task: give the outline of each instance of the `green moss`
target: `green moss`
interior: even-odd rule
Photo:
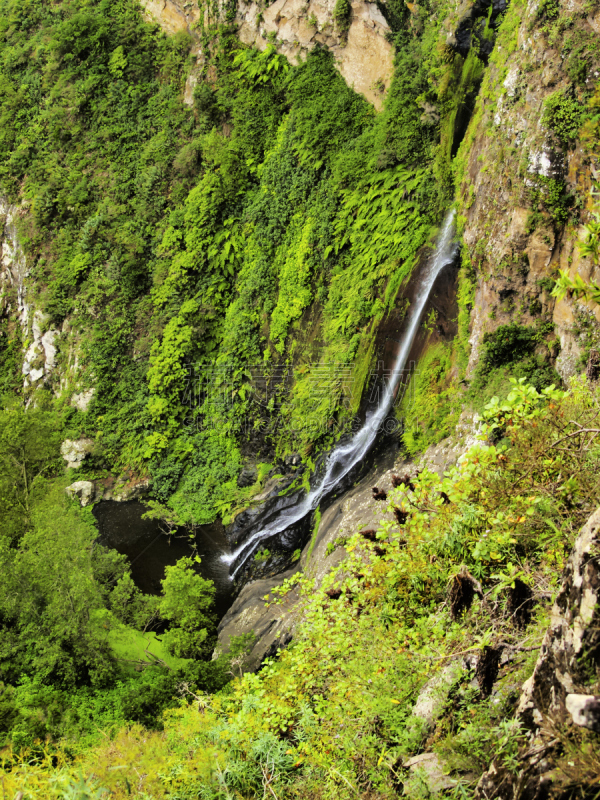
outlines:
[[[584,121],[584,110],[578,100],[567,91],[556,91],[544,100],[544,108],[543,121],[558,137],[564,144],[572,146]]]
[[[458,355],[458,365],[460,373],[464,375],[470,355],[470,347],[469,340],[470,334],[471,312],[474,304],[477,282],[474,268],[466,248],[463,248],[461,255],[461,268],[459,272],[457,297],[458,309],[458,329],[456,346]]]
[[[406,389],[397,413],[403,425],[403,442],[408,454],[413,456],[449,435],[453,430],[461,410],[458,388],[452,378],[453,366],[453,349],[451,344],[439,343],[429,347],[419,361]]]

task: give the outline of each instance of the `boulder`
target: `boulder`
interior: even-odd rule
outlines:
[[[61,454],[67,463],[67,468],[78,469],[81,465],[88,454],[92,452],[94,444],[93,440],[87,438],[83,438],[78,440],[65,440],[61,445]]]
[[[82,392],[73,394],[70,401],[71,406],[82,412],[87,412],[90,403],[95,393],[95,389],[92,388],[87,390],[83,390]]]
[[[585,727],[600,733],[600,697],[594,695],[590,695],[570,693],[566,697],[565,703],[567,711],[570,713],[573,723],[580,726]]]
[[[447,700],[451,689],[463,675],[465,670],[461,662],[453,661],[445,666],[432,678],[422,688],[412,712],[412,717],[422,720],[427,730],[433,729],[435,722],[443,712]]]
[[[70,499],[79,499],[81,506],[84,507],[93,502],[95,495],[94,484],[90,481],[78,481],[65,488],[65,490]]]
[[[403,764],[404,768],[409,770],[409,776],[404,785],[404,795],[421,797],[424,793],[418,789],[426,789],[427,794],[436,794],[442,791],[450,789],[456,786],[458,781],[450,778],[444,773],[442,764],[436,754],[431,752],[421,754],[409,759]]]
[[[241,488],[245,488],[253,485],[256,481],[258,476],[258,472],[256,466],[250,465],[243,468],[240,473],[237,480],[237,485]]]

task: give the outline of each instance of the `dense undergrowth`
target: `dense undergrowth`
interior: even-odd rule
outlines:
[[[559,380],[551,364],[557,346],[551,324],[506,324],[484,337],[480,361],[467,388],[464,378],[476,275],[466,250],[459,277],[457,337],[453,343],[432,339],[400,407],[405,451],[412,456],[451,433],[465,405],[487,418],[489,437],[442,480],[427,471],[389,497],[408,516],[405,525],[382,524],[373,543],[358,534],[345,544],[349,558],[318,590],[302,576],[269,600],[298,605],[302,621],[293,644],[256,674],[240,677],[245,642],[236,642],[228,656],[209,661],[215,635],[211,586],[198,577],[190,560],[168,569],[160,597],[145,596],[134,586],[126,560],[98,545],[91,512],[67,501],[59,441],[89,434],[96,444],[80,476],[99,480],[123,470],[152,478],[152,510],[177,526],[228,518],[251,500],[281,457],[298,451],[308,465],[349,426],[372,375],[377,331],[425,252],[463,174],[474,124],[460,150],[461,120],[484,74],[481,47],[494,36],[488,16],[466,59],[444,43],[447,6],[432,0],[415,9],[388,4],[397,53],[393,82],[381,114],[345,85],[326,50],[316,49],[303,64],[291,65],[270,46],[263,53],[241,46],[230,25],[208,25],[200,31],[205,62],[190,109],[180,99],[194,59],[185,33],[169,39],[143,21],[136,1],[0,0],[0,182],[4,196],[20,206],[18,232],[32,277],[27,300],[44,312],[43,330],[57,329],[58,363],[43,389],[22,389],[21,356],[31,336],[13,320],[0,319],[0,527],[0,782],[4,795],[78,800],[100,796],[154,798],[379,798],[427,796],[425,785],[403,768],[403,758],[431,749],[440,755],[456,783],[448,792],[463,798],[494,754],[515,769],[523,733],[512,721],[516,686],[530,673],[562,566],[578,529],[598,503],[598,447],[568,421],[597,426],[599,391],[575,379],[567,394],[543,389]],[[565,93],[550,98],[543,118],[566,148],[584,122],[590,141],[597,142],[598,121]],[[421,687],[451,662],[457,666],[451,695],[431,729],[410,714]],[[574,207],[563,181],[534,186],[532,229],[547,217],[558,232]],[[492,699],[461,658],[500,648],[510,655]],[[465,570],[482,584],[482,597],[457,611],[448,592]],[[499,28],[503,49],[491,59],[499,69],[514,42],[520,7],[516,1]],[[588,44],[576,40],[567,55],[579,97],[589,100],[578,62]],[[531,618],[517,618],[510,603],[516,585],[532,592]],[[594,300],[597,286],[561,277],[557,289]],[[72,390],[97,388],[87,414],[68,405]],[[256,467],[254,485],[238,486],[238,475],[249,459]],[[348,3],[336,4],[338,26],[348,23]],[[591,232],[587,244],[596,262],[599,250]],[[1,300],[17,306],[14,287]]]
[[[44,329],[59,329],[59,370],[47,383],[58,391],[61,371],[81,387],[96,386],[96,396],[79,427],[97,440],[90,477],[127,468],[150,474],[156,499],[169,504],[184,522],[202,523],[227,514],[248,501],[235,483],[245,457],[258,451],[265,463],[296,449],[304,453],[330,445],[355,414],[370,373],[375,332],[417,262],[418,251],[430,239],[452,194],[447,148],[434,122],[423,115],[423,98],[434,99],[429,75],[440,81],[451,113],[452,75],[460,73],[461,55],[452,59],[437,50],[437,35],[445,13],[441,6],[424,30],[414,31],[408,10],[395,9],[396,70],[384,111],[379,115],[343,82],[326,50],[315,50],[303,65],[291,66],[269,46],[262,54],[242,47],[229,26],[211,25],[201,32],[206,61],[191,110],[180,101],[185,78],[193,63],[187,34],[168,39],[143,21],[134,0],[106,3],[70,0],[50,6],[33,0],[25,5],[5,0],[0,7],[2,38],[2,191],[28,209],[20,218],[19,234],[35,284],[35,304],[45,312]],[[20,381],[13,374],[4,380],[18,390]],[[18,334],[12,327],[4,344]],[[72,373],[75,351],[79,373]]]
[[[390,501],[408,513],[405,524],[381,523],[374,543],[357,534],[344,545],[349,556],[317,592],[302,574],[269,597],[270,602],[297,603],[302,620],[293,644],[256,674],[246,674],[217,695],[198,692],[165,715],[163,733],[135,727],[112,730],[106,742],[68,764],[68,752],[57,753],[58,766],[51,770],[42,755],[5,761],[4,784],[10,792],[20,787],[35,796],[62,797],[65,786],[82,770],[82,786],[107,788],[111,797],[226,798],[276,796],[281,798],[396,797],[402,783],[413,797],[420,796],[418,775],[409,776],[402,766],[404,758],[431,748],[443,759],[456,782],[453,795],[469,796],[475,779],[495,755],[516,770],[523,733],[511,720],[517,695],[511,690],[530,674],[565,560],[579,528],[600,502],[597,477],[600,451],[593,435],[600,413],[599,391],[577,378],[566,393],[550,389],[542,393],[520,380],[506,399],[488,404],[484,436],[443,479],[425,469],[413,483],[393,490]],[[452,662],[456,667],[448,700],[431,727],[410,714],[421,686]],[[463,657],[500,648],[509,654],[492,691],[483,677],[475,681]],[[467,572],[481,584],[481,595],[460,605],[451,588]],[[526,587],[530,599],[525,617],[511,598],[516,583]],[[588,744],[576,758],[583,776],[590,764]]]

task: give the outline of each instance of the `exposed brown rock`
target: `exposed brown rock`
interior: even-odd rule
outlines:
[[[483,595],[481,587],[478,581],[464,567],[453,579],[449,594],[449,601],[451,613],[453,618],[457,618],[470,609],[475,595],[481,596]]]

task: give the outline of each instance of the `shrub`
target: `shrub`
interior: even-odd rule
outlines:
[[[544,108],[543,122],[553,131],[565,146],[570,146],[577,137],[580,128],[583,122],[583,112],[580,103],[570,94],[564,91],[558,91],[549,96],[545,101]]]
[[[341,35],[346,35],[350,27],[351,22],[352,8],[349,0],[336,0],[333,14],[337,29]]]

